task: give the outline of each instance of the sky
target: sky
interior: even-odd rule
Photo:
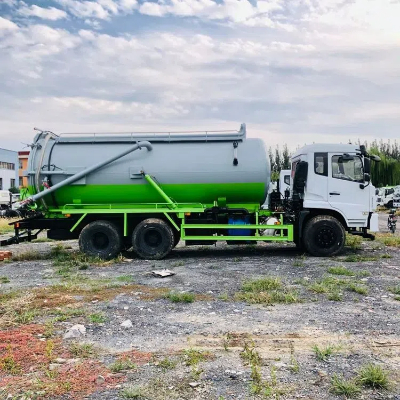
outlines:
[[[315,142],[347,143],[351,140],[395,139],[400,137],[400,0],[83,0],[0,0],[0,147],[19,150],[33,141],[34,127],[55,132],[99,132],[239,129],[240,123],[246,122],[248,136],[262,138],[269,146],[288,144],[290,149]]]

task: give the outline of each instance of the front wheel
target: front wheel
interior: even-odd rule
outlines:
[[[343,225],[334,217],[327,215],[322,215],[311,218],[307,223],[303,232],[303,240],[304,246],[307,252],[314,256],[320,257],[327,256],[333,256],[342,252],[345,244],[345,231]]]
[[[146,259],[158,260],[163,258],[170,253],[175,243],[175,236],[171,227],[163,220],[154,218],[149,218],[139,223],[135,228],[132,235],[132,243],[134,252],[141,258]]]

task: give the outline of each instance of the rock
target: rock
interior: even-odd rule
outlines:
[[[61,358],[57,358],[53,361],[58,364],[63,364],[67,362],[67,359]]]
[[[48,367],[50,371],[52,371],[57,369],[62,365],[57,363],[56,363],[52,363],[48,365],[50,366]]]
[[[64,335],[64,339],[78,338],[83,336],[86,334],[86,330],[85,326],[80,324],[77,324],[68,329]]]
[[[276,362],[274,365],[275,367],[279,369],[287,367],[287,364],[283,362]]]
[[[100,385],[104,383],[105,382],[105,378],[101,375],[100,375],[96,378],[95,383],[98,385]]]
[[[198,382],[190,382],[189,385],[190,386],[193,388],[195,388],[199,386],[201,384]]]
[[[124,321],[120,324],[120,326],[125,328],[129,328],[133,327],[132,321],[128,319]]]

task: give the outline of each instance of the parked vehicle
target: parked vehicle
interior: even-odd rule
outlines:
[[[29,196],[23,203],[24,218],[14,223],[16,236],[0,243],[5,245],[35,238],[40,231],[45,229],[49,238],[61,240],[79,238],[80,251],[107,259],[115,257],[121,250],[131,248],[140,257],[147,259],[161,259],[167,256],[181,239],[188,245],[202,245],[225,241],[230,244],[245,244],[267,241],[294,242],[314,256],[331,256],[341,253],[345,242],[345,232],[373,239],[370,231],[378,231],[378,218],[375,209],[375,189],[370,181],[370,162],[379,158],[368,154],[364,146],[336,144],[316,144],[302,147],[291,158],[291,188],[289,197],[272,201],[272,196],[268,209],[262,209],[270,184],[270,165],[267,151],[262,139],[246,138],[246,127],[243,123],[239,131],[195,133],[74,135],[68,134],[58,136],[50,132],[39,132],[34,139],[28,165]]]
[[[377,205],[381,206],[385,206],[385,207],[390,209],[394,207],[400,207],[400,186],[387,186],[389,187],[384,187],[379,189],[378,191],[377,198]]]
[[[0,210],[5,210],[9,208],[11,204],[12,200],[12,194],[7,190],[0,190]]]

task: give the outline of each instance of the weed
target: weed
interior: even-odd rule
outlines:
[[[11,345],[9,345],[7,349],[8,349],[7,354],[1,358],[0,359],[0,369],[7,373],[11,374],[12,375],[17,375],[21,373],[22,372],[21,367],[15,360]]]
[[[400,285],[396,285],[396,286],[389,287],[388,290],[392,293],[396,295],[400,295]]]
[[[250,280],[243,283],[242,290],[246,292],[263,292],[273,290],[281,289],[282,287],[282,283],[280,279],[278,278],[267,277],[265,278],[254,280]]]
[[[190,375],[192,379],[196,381],[199,380],[201,375],[204,371],[203,369],[198,367],[199,366],[192,366]]]
[[[382,369],[381,365],[373,364],[368,364],[362,367],[357,376],[357,380],[361,385],[374,388],[387,389],[389,388],[389,383],[388,372]]]
[[[94,313],[89,315],[88,314],[88,318],[90,322],[95,323],[102,323],[106,322],[107,318],[101,313]]]
[[[371,273],[369,271],[365,270],[361,270],[357,272],[357,275],[360,277],[366,277],[371,276]]]
[[[346,237],[345,245],[352,248],[354,250],[360,249],[361,248],[362,238],[359,236],[347,234]]]
[[[29,261],[40,260],[45,258],[45,256],[37,251],[29,250],[29,251],[17,255],[13,255],[12,260],[15,261]]]
[[[280,279],[275,277],[267,277],[259,279],[247,281],[243,283],[241,292],[235,294],[235,298],[253,304],[267,304],[284,303],[286,304],[299,302],[300,300],[297,293],[283,285]]]
[[[375,256],[365,256],[353,254],[348,256],[343,259],[344,262],[360,262],[377,261],[379,257]]]
[[[251,392],[254,394],[259,394],[262,390],[262,379],[260,370],[260,366],[257,364],[251,364],[251,372],[250,377],[252,381],[251,388]]]
[[[76,357],[81,358],[89,358],[93,356],[97,353],[95,349],[94,348],[93,344],[85,343],[82,344],[74,342],[76,343],[71,343],[70,347],[69,348],[70,352]]]
[[[342,301],[342,294],[338,291],[333,291],[327,295],[328,300],[335,301]]]
[[[352,276],[356,275],[355,274],[352,270],[350,270],[345,267],[341,266],[336,266],[338,267],[331,267],[328,269],[328,273],[335,275]]]
[[[228,293],[223,293],[219,295],[218,298],[222,301],[229,301],[229,297]]]
[[[195,301],[195,295],[192,293],[184,293],[186,292],[179,293],[175,292],[171,292],[166,295],[166,296],[169,300],[175,303],[191,303]]]
[[[136,385],[134,386],[129,386],[123,389],[121,393],[122,397],[126,399],[139,399],[143,397],[144,397],[144,392],[141,386]]]
[[[130,283],[134,282],[134,280],[133,276],[129,275],[124,275],[116,277],[116,280],[119,282],[123,282]]]
[[[137,367],[136,366],[131,360],[127,359],[119,359],[109,366],[109,369],[114,373],[118,373],[122,371],[135,369]]]
[[[293,262],[293,266],[296,267],[302,267],[304,266],[304,262],[301,260],[296,260]]]
[[[83,309],[74,309],[66,308],[61,310],[56,310],[52,312],[55,315],[54,322],[64,322],[71,318],[82,316],[86,313]]]
[[[10,283],[8,282],[10,282],[9,278],[4,276],[0,276],[0,284]]]
[[[181,267],[185,265],[186,264],[182,261],[179,261],[174,263],[173,262],[172,267]]]
[[[47,358],[51,359],[53,352],[55,344],[54,343],[52,340],[47,340],[46,343],[45,350],[45,354]]]
[[[314,351],[316,356],[319,361],[327,361],[327,359],[339,350],[340,350],[340,347],[338,346],[327,345],[326,347],[321,348],[316,345],[312,347]]]
[[[361,392],[360,388],[359,387],[355,381],[351,380],[346,380],[341,376],[334,374],[331,380],[331,385],[330,392],[337,395],[343,395],[347,398],[351,398],[356,396],[357,394]]]
[[[46,237],[43,237],[39,238],[32,240],[32,243],[39,243],[52,242],[55,240],[51,239],[50,239]]]
[[[380,257],[383,259],[390,259],[393,257],[391,255],[386,253],[387,254],[384,254]]]
[[[359,294],[366,295],[368,294],[368,289],[367,287],[363,285],[359,285],[354,283],[350,283],[348,286],[348,290]]]
[[[255,349],[254,346],[250,347],[247,341],[246,343],[245,341],[243,350],[240,354],[241,358],[246,362],[251,365],[260,365],[261,363],[261,358],[259,354]]]
[[[398,236],[394,236],[390,234],[378,234],[376,238],[386,246],[393,247],[400,247],[400,237]]]
[[[210,355],[209,353],[198,350],[197,350],[190,348],[191,349],[184,350],[183,354],[184,356],[184,361],[187,366],[194,366],[198,365],[198,363],[206,360]]]
[[[158,362],[158,366],[164,370],[164,371],[173,369],[176,367],[177,363],[177,362],[167,357],[164,357],[163,359]]]
[[[229,350],[229,346],[233,337],[229,332],[224,336],[223,340],[223,344],[224,350],[228,352]]]
[[[28,309],[26,310],[16,314],[15,321],[17,323],[23,324],[27,324],[31,322],[39,313],[38,310],[34,309]]]
[[[50,321],[46,321],[45,326],[44,333],[43,331],[43,336],[46,338],[51,338],[54,334],[54,321],[52,320],[48,320]]]
[[[293,343],[291,341],[290,346],[290,368],[292,372],[297,373],[300,371],[300,366],[296,357]]]

